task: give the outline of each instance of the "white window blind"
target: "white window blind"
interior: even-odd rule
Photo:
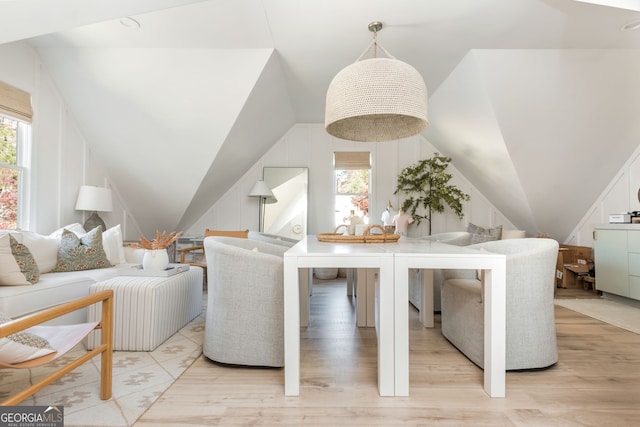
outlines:
[[[334,168],[337,170],[358,170],[371,169],[370,154],[369,152],[334,152]]]
[[[4,115],[25,122],[32,123],[33,113],[31,102],[31,96],[29,93],[19,89],[0,81],[0,115]]]

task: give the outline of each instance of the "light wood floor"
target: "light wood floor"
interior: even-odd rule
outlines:
[[[314,286],[310,327],[301,332],[301,393],[299,397],[285,397],[283,370],[234,368],[219,366],[202,357],[178,379],[134,426],[234,426],[238,425],[287,426],[455,426],[462,425],[485,426],[640,426],[640,336],[560,307],[555,308],[560,359],[558,364],[546,370],[507,373],[507,398],[490,399],[482,389],[482,371],[470,362],[441,336],[439,322],[434,329],[424,329],[419,325],[415,309],[410,309],[410,397],[379,397],[377,390],[376,340],[374,329],[356,328],[354,314],[355,302],[346,296],[344,284],[329,283]]]

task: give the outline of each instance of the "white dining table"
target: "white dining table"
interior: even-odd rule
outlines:
[[[409,269],[424,269],[428,272],[437,268],[479,269],[484,271],[485,333],[484,390],[492,397],[505,397],[505,255],[498,254],[417,239],[401,238],[397,243],[347,243],[319,242],[315,236],[307,236],[284,254],[284,323],[285,345],[285,396],[298,396],[300,392],[300,300],[299,269],[336,267],[351,268],[379,268],[379,280],[376,287],[375,310],[377,314],[375,324],[378,340],[378,389],[380,396],[409,396],[408,279]]]

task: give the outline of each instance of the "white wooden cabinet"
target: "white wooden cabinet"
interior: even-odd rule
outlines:
[[[640,224],[610,224],[594,228],[594,250],[596,281],[596,288],[604,292],[633,299],[640,300]]]

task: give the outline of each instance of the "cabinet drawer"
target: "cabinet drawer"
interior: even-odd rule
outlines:
[[[640,254],[634,253],[630,253],[628,254],[629,260],[629,268],[628,266],[629,275],[638,276],[640,276]]]
[[[628,231],[628,248],[629,252],[638,253],[640,253],[640,231]]]

